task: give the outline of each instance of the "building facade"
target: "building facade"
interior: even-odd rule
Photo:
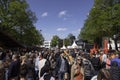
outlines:
[[[46,48],[50,48],[51,46],[50,47],[51,41],[44,41],[44,45],[42,45]]]

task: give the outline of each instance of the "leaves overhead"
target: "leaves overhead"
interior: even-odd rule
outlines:
[[[90,12],[89,13],[88,18],[87,18],[83,27],[81,30],[80,35],[79,33],[79,37],[85,40],[88,40],[90,42],[94,42],[95,39],[102,39],[104,37],[111,37],[115,34],[120,34],[120,0],[94,0],[94,4]]]
[[[42,44],[44,39],[40,31],[37,30],[33,24],[37,21],[37,19],[34,12],[31,11],[28,4],[27,4],[26,0],[0,0],[0,30],[5,31],[3,32],[9,33],[9,34],[20,42],[27,45],[33,45]]]
[[[59,42],[60,38],[56,35],[54,35],[51,41],[51,46],[54,47],[59,46]]]

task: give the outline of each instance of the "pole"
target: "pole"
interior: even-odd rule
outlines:
[[[119,51],[118,50],[117,45],[117,35],[112,36],[114,37],[114,38],[115,50]]]

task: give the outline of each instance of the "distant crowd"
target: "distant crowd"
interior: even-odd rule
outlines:
[[[0,80],[120,80],[120,58],[119,54],[114,51],[108,52],[110,53],[105,53],[102,51],[98,51],[91,53],[85,52],[79,49],[69,49],[63,50],[57,49],[53,50],[49,49],[45,49],[38,51],[34,51],[32,50],[28,52],[29,51],[20,51],[2,50],[0,52]]]

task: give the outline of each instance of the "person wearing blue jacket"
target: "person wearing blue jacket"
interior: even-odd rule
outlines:
[[[120,60],[118,56],[116,55],[118,54],[112,53],[111,54],[111,64],[113,62],[117,62],[117,63],[120,68]]]

